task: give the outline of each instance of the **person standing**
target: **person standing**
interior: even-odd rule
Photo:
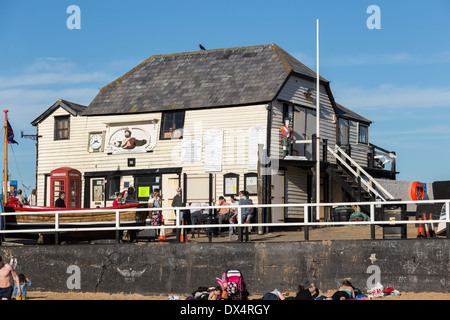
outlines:
[[[33,189],[30,196],[29,196],[27,200],[28,200],[28,204],[34,206],[38,205],[37,204],[37,202],[36,189]]]
[[[230,205],[236,205],[236,207],[235,208],[231,208],[228,214],[228,220],[230,225],[235,224],[237,220],[238,212],[238,207],[237,209],[238,201],[233,194],[231,197],[230,195]],[[229,237],[228,241],[232,241],[233,236],[236,239],[234,240],[238,240],[238,238],[236,234],[235,235],[236,229],[237,228],[229,226]]]
[[[150,225],[153,226],[161,226],[163,218],[162,213],[160,210],[152,210],[151,213]],[[153,208],[161,208],[161,204],[158,200],[158,195],[157,191],[152,193],[153,203]],[[159,237],[160,233],[160,229],[156,229],[156,237]]]
[[[183,207],[186,205],[183,203],[182,196],[182,190],[181,188],[177,188],[176,191],[177,194],[173,197],[172,206],[173,207]],[[183,210],[181,210],[180,213],[180,224],[183,217]]]
[[[3,262],[0,255],[0,298],[3,300],[10,300],[12,295],[14,286],[13,287],[12,278],[19,284],[19,278],[13,267],[9,264]],[[17,291],[18,296],[22,296],[22,292],[20,286]]]
[[[249,204],[248,200],[246,196],[246,191],[243,190],[239,192],[240,199],[239,200],[239,205],[247,205]],[[241,223],[245,223],[246,222],[249,210],[249,208],[247,207],[245,207],[241,209]]]
[[[65,202],[66,194],[65,192],[60,192],[59,195],[58,199],[55,201],[55,205],[54,206],[56,207],[65,208],[66,206]]]
[[[24,198],[22,194],[22,190],[20,189],[18,189],[17,193],[17,197],[16,197],[18,200],[22,205],[26,205],[27,203],[26,199]]]

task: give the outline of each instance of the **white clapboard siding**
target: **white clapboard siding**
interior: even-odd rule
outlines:
[[[271,134],[270,157],[275,158],[282,159],[283,155],[281,143],[281,129],[284,125],[283,116],[283,104],[277,101],[272,103],[271,114]]]
[[[292,75],[288,80],[283,88],[278,95],[278,99],[284,101],[294,104],[311,108],[316,110],[316,85],[314,81],[303,79]],[[320,84],[320,139],[327,139],[329,145],[334,145],[336,141],[336,125],[333,121],[336,116],[327,92],[324,86]],[[308,89],[314,89],[308,101],[305,96],[304,93],[308,91]],[[328,161],[332,161],[331,155],[328,155]],[[320,151],[322,156],[322,147]]]
[[[198,163],[191,163],[181,162],[181,140],[159,140],[159,126],[161,118],[161,112],[141,114],[78,117],[70,116],[70,140],[54,141],[54,116],[69,115],[64,109],[59,108],[37,126],[40,135],[38,153],[38,191],[38,203],[42,205],[44,201],[44,175],[59,167],[71,167],[78,170],[82,173],[100,171],[127,170],[127,158],[131,157],[136,158],[136,165],[133,170],[183,167],[183,171],[190,175],[208,175],[204,169],[204,149],[206,141],[204,134],[210,129],[224,129],[222,172],[215,172],[217,179],[216,183],[218,196],[223,192],[223,175],[230,172],[240,174],[240,187],[244,187],[243,174],[248,172],[248,156],[247,152],[248,138],[248,128],[253,127],[267,127],[267,111],[265,105],[232,107],[194,110],[186,110],[184,134],[201,135],[203,144],[202,161]],[[88,148],[89,132],[105,132],[107,123],[143,121],[142,120],[158,120],[157,143],[153,152],[145,153],[110,155],[104,152],[89,152]],[[84,196],[84,183],[83,185],[82,196]]]
[[[285,199],[285,203],[291,203],[295,204],[302,203],[307,203],[307,191],[308,171],[299,168],[293,167],[288,167],[285,173],[285,186],[286,184],[285,193],[286,191]],[[304,209],[301,207],[288,207],[287,212],[286,219],[303,219],[304,215]]]

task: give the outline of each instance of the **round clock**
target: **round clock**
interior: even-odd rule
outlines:
[[[90,147],[94,150],[99,150],[102,145],[102,135],[100,134],[93,134],[90,139],[90,143],[89,141]]]

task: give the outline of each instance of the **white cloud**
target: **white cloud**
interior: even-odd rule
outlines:
[[[15,74],[0,77],[0,88],[9,88],[29,86],[61,85],[68,84],[75,84],[95,82],[107,82],[111,80],[111,75],[100,71],[83,71],[81,67],[72,62],[68,61],[64,58],[45,57],[43,58],[37,58],[32,64],[25,66],[20,74]]]
[[[0,100],[5,108],[9,110],[9,118],[11,123],[14,123],[15,130],[30,130],[30,122],[42,113],[55,102],[59,99],[63,99],[81,104],[88,105],[99,92],[99,88],[113,80],[112,76],[101,70],[88,70],[88,68],[77,64],[63,57],[42,57],[36,59],[31,63],[23,67],[19,72],[7,71],[0,76]],[[10,73],[9,77],[4,75]]]

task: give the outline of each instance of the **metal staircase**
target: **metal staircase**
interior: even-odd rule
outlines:
[[[385,201],[392,200],[395,198],[384,188],[369,174],[337,145],[336,144],[333,150],[329,145],[327,148],[328,152],[333,155],[336,160],[336,167],[328,167],[327,171],[350,195],[354,200],[359,202],[364,201],[374,201],[378,199]]]

